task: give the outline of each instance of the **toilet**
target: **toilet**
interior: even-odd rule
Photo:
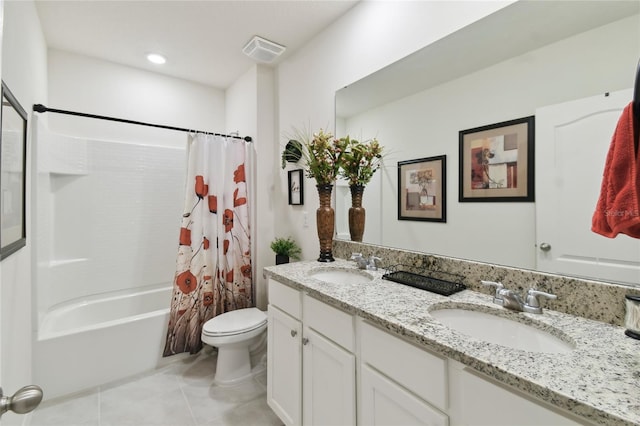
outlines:
[[[258,372],[252,371],[251,358],[252,353],[265,349],[266,341],[267,317],[265,313],[257,308],[244,308],[221,314],[207,321],[203,327],[201,337],[202,342],[218,349],[217,362],[214,383],[220,385],[230,385],[242,380]]]

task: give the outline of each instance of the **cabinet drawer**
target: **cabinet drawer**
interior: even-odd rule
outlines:
[[[268,297],[269,299],[269,304],[276,306],[291,316],[300,320],[302,316],[301,307],[301,291],[294,289],[279,282],[269,277]]]
[[[363,321],[360,336],[361,354],[361,361],[370,365],[441,410],[446,411],[448,390],[447,383],[447,369],[446,358],[435,355],[373,326]]]
[[[372,425],[398,425],[443,426],[449,425],[449,419],[447,415],[434,408],[424,401],[367,365],[363,365],[361,371],[361,402],[362,406],[360,412],[359,425],[365,426]]]
[[[303,301],[303,310],[304,316],[303,323],[326,337],[330,339],[350,352],[354,352],[354,318],[353,316],[304,294]]]

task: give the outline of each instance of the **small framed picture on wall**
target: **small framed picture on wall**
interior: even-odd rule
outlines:
[[[446,222],[446,155],[431,157],[398,162],[398,220],[405,220]]]
[[[303,176],[303,169],[297,169],[295,170],[290,170],[288,173],[288,205],[304,205]]]

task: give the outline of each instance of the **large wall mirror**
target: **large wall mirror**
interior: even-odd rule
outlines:
[[[591,233],[591,219],[599,192],[605,158],[617,120],[623,107],[631,101],[640,50],[640,3],[624,1],[560,1],[548,2],[518,1],[336,92],[336,134],[368,139],[375,136],[386,149],[383,168],[366,188],[363,204],[367,211],[364,242],[504,265],[624,283],[640,286],[640,241],[622,235],[613,240]],[[468,203],[458,201],[458,143],[459,131],[536,115],[535,156],[536,201]],[[397,216],[397,164],[404,161],[446,155],[447,223],[400,221]],[[349,239],[347,224],[340,221],[350,206],[349,189],[339,185],[336,192],[337,238]],[[575,246],[588,246],[600,251],[584,255],[576,254]],[[572,113],[582,111],[585,102],[599,113],[580,113],[578,118],[570,118]],[[594,139],[597,150],[582,142],[587,138]],[[617,265],[613,272],[602,265],[613,262]],[[545,262],[551,258],[563,259],[563,264]],[[582,121],[587,117],[597,117],[596,123]],[[557,133],[565,136],[561,142],[553,139]]]

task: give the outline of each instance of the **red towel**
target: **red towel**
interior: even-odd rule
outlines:
[[[625,107],[619,120],[611,142],[605,165],[600,196],[592,220],[592,231],[607,237],[612,238],[621,233],[634,238],[640,238],[640,148],[636,154],[634,144],[634,125],[633,102]]]

